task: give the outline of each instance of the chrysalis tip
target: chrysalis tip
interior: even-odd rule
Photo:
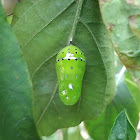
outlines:
[[[70,37],[69,40],[70,45],[73,45],[72,41],[72,37]]]
[[[70,41],[70,45],[73,45],[72,41]]]

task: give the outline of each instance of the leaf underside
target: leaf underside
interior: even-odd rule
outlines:
[[[12,25],[13,30],[16,35],[26,61],[32,80],[34,89],[33,100],[33,107],[34,117],[38,131],[40,135],[50,135],[58,129],[60,128],[74,126],[78,125],[82,120],[92,119],[98,117],[104,110],[106,106],[112,99],[114,95],[115,91],[114,68],[114,64],[113,51],[112,46],[110,41],[105,27],[102,21],[99,9],[98,2],[95,0],[85,0],[79,8],[80,3],[81,4],[82,0],[69,0],[65,1],[61,0],[29,0],[25,0],[18,4],[15,10],[14,17]],[[57,53],[63,48],[68,45],[69,39],[73,30],[73,44],[79,48],[84,52],[87,61],[86,70],[83,81],[81,98],[79,100],[75,105],[71,106],[67,106],[62,103],[58,95],[58,89],[56,73],[55,68],[55,61]],[[80,15],[77,18],[77,11],[81,9]],[[76,25],[76,19],[78,22]]]

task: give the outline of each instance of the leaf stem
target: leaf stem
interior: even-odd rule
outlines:
[[[72,42],[74,34],[75,34],[76,29],[79,18],[81,13],[82,5],[84,0],[79,0],[78,3],[78,4],[75,17],[74,20],[72,28],[70,35],[69,42],[68,43],[71,41]]]
[[[63,140],[68,140],[68,129],[67,128],[63,128],[62,130],[63,136]]]
[[[137,84],[136,84],[132,81],[127,78],[125,78],[125,81],[134,86],[137,88]]]

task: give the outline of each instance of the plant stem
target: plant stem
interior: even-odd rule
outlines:
[[[62,130],[63,136],[63,140],[68,140],[68,129],[67,128],[63,128]]]
[[[72,28],[70,35],[69,42],[73,40],[73,36],[74,36],[77,25],[81,12],[82,7],[83,3],[84,0],[79,0],[77,6],[77,8],[74,20]]]

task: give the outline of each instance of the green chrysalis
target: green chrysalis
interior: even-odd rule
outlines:
[[[56,69],[58,81],[59,87],[59,96],[62,101],[65,105],[73,105],[79,100],[81,93],[82,80],[84,75],[86,63],[85,57],[82,51],[78,48],[72,45],[69,45],[61,50],[58,54],[56,60]]]

